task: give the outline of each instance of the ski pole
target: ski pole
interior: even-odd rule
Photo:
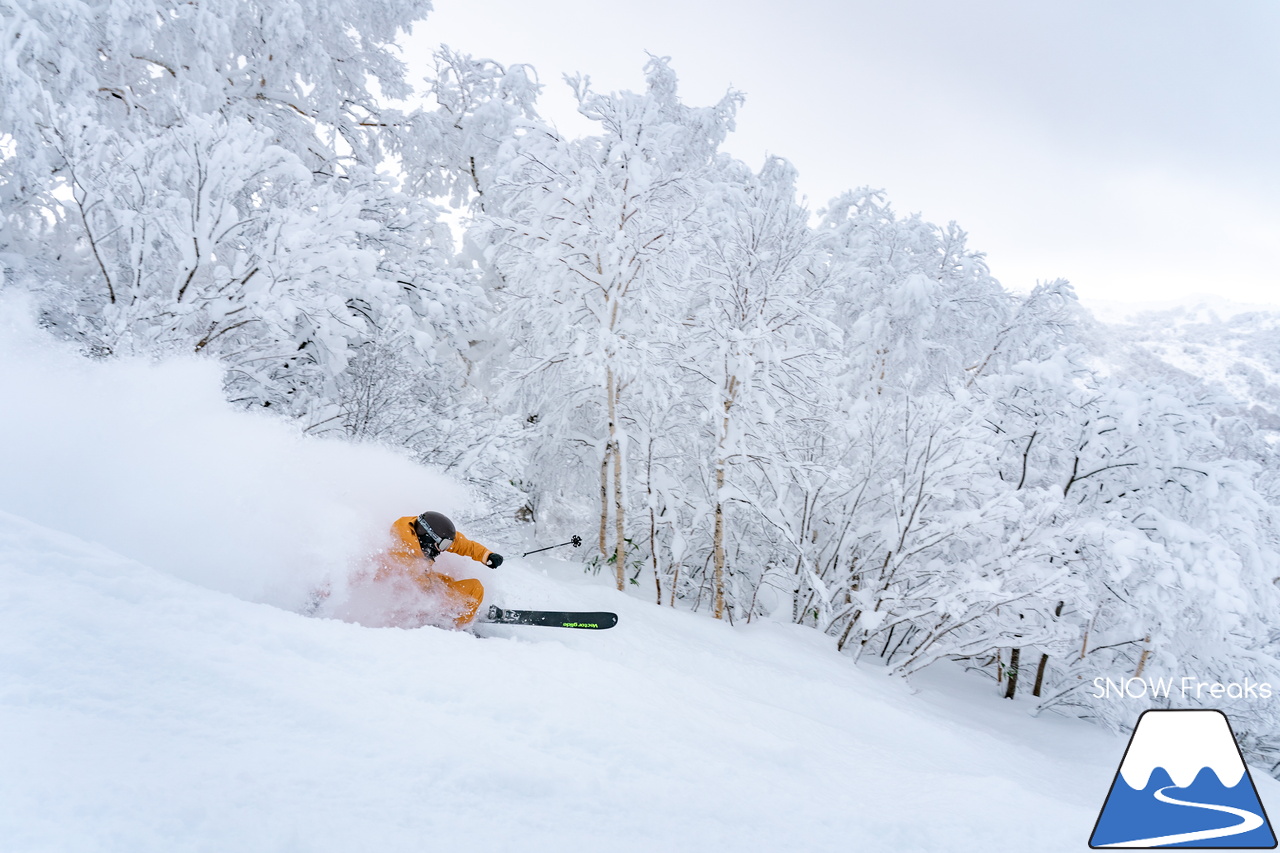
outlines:
[[[576,548],[581,546],[582,540],[580,536],[574,535],[569,541],[555,545],[545,547],[526,552],[521,556],[524,557],[537,553],[566,545],[571,545]]]

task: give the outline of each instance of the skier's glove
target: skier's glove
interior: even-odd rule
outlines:
[[[503,561],[502,555],[491,552],[484,563],[490,568],[495,568],[495,569],[501,565]]]

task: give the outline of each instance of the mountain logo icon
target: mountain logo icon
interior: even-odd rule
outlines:
[[[1088,846],[1095,849],[1216,848],[1247,849],[1275,849],[1278,844],[1225,713],[1215,710],[1147,710],[1140,717],[1100,813]]]

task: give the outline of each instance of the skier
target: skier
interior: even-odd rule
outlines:
[[[450,615],[456,612],[455,625],[461,627],[474,619],[484,596],[483,584],[474,579],[456,580],[433,570],[434,561],[443,551],[468,557],[491,568],[502,565],[503,557],[457,531],[452,521],[441,513],[429,511],[419,515],[400,518],[390,527],[396,542],[383,554],[377,579],[382,580],[396,574],[409,577],[429,595],[442,597],[450,601]]]

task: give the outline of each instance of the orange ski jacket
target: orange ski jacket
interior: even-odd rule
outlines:
[[[407,516],[399,519],[393,523],[391,530],[396,538],[396,542],[391,550],[392,555],[407,561],[426,559],[412,526],[416,516]],[[492,551],[479,543],[468,539],[460,532],[456,532],[453,543],[447,551],[484,563]]]
[[[479,580],[471,579],[455,580],[432,570],[433,561],[426,558],[411,524],[417,516],[399,518],[392,526],[393,544],[386,552],[382,572],[400,572],[408,575],[426,592],[444,591],[449,597],[457,601],[461,611],[455,621],[458,628],[473,620],[484,597],[483,586]],[[479,543],[468,539],[458,531],[448,551],[484,563],[492,551]]]

